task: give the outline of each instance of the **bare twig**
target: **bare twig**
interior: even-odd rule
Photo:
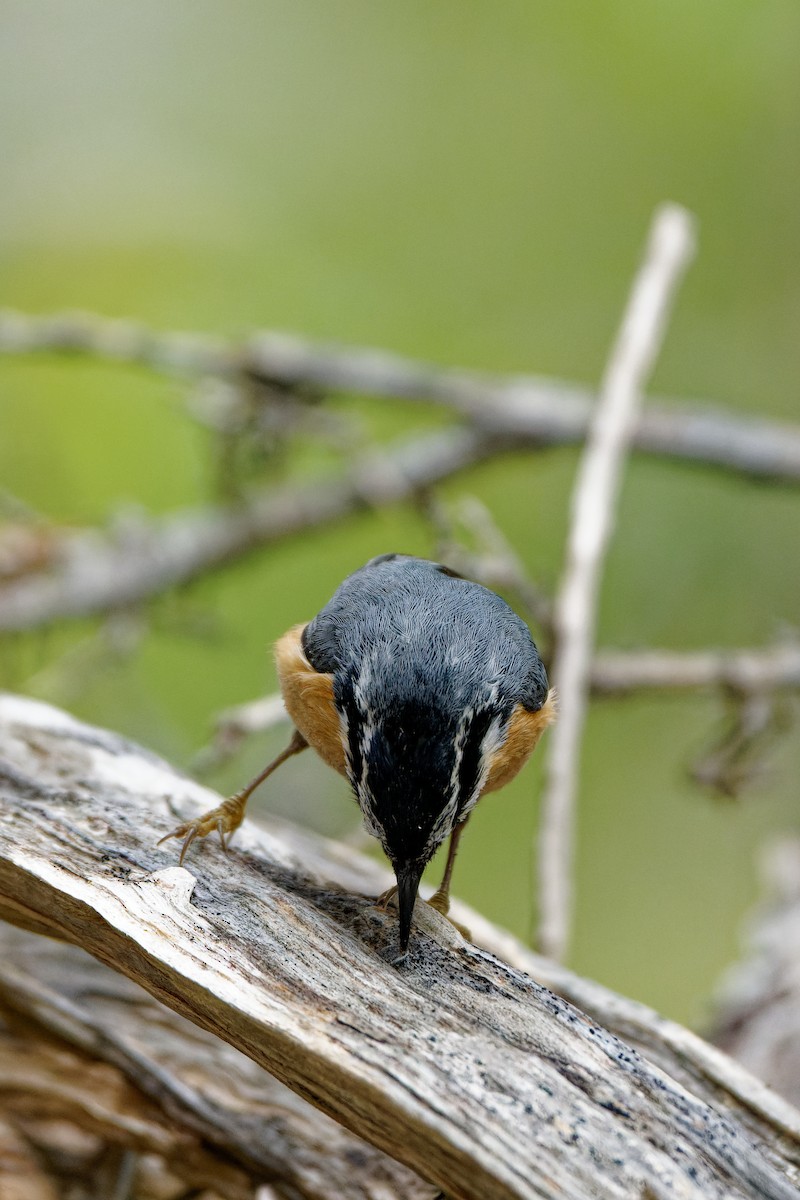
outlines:
[[[0,354],[80,353],[180,375],[213,375],[240,382],[244,378],[303,392],[356,394],[438,404],[451,410],[487,433],[535,446],[577,444],[584,440],[596,398],[589,388],[555,379],[535,376],[498,377],[457,369],[444,369],[374,350],[318,344],[298,337],[274,333],[255,334],[241,346],[206,334],[158,333],[134,322],[112,320],[93,314],[58,314],[43,318],[7,310],[0,313]],[[638,420],[631,441],[639,451],[710,465],[756,477],[791,483],[800,482],[800,427],[727,414],[717,404],[656,398]]]
[[[295,484],[262,490],[240,506],[213,506],[175,514],[149,524],[129,525],[122,537],[92,532],[63,537],[59,562],[51,571],[11,581],[0,589],[0,632],[31,629],[59,621],[132,607],[219,568],[253,550],[309,528],[332,523],[364,508],[381,507],[409,499],[418,489],[428,487],[494,453],[494,441],[474,431],[455,428],[362,457],[353,470],[303,485]]]
[[[0,353],[18,355],[57,353],[81,354],[126,364],[139,365],[154,371],[185,375],[230,375],[238,372],[238,352],[233,344],[213,335],[181,332],[158,332],[137,321],[108,318],[84,311],[72,311],[36,316],[5,308],[0,313]]]
[[[686,211],[670,205],[657,212],[644,261],[634,285],[623,322],[609,361],[575,486],[565,573],[555,612],[556,648],[552,675],[560,697],[561,715],[550,739],[542,813],[538,875],[540,904],[539,947],[550,956],[561,959],[566,951],[570,926],[574,804],[602,564],[613,521],[620,476],[644,382],[658,351],[670,302],[693,248],[692,222]]]
[[[725,696],[728,711],[721,733],[717,730],[710,744],[696,758],[690,770],[691,778],[717,795],[729,799],[735,799],[749,786],[763,777],[768,771],[767,756],[770,747],[776,742],[782,727],[786,724],[784,711],[776,702],[774,695],[765,691],[743,692],[728,691]]]
[[[764,648],[701,651],[684,653],[660,650],[623,651],[599,650],[592,665],[591,682],[593,691],[602,695],[622,694],[642,689],[666,690],[723,687],[745,693],[750,692],[800,688],[800,646],[791,641]]]
[[[626,653],[607,651],[598,653],[592,668],[592,689],[600,695],[622,694],[648,688],[663,690],[676,689],[688,690],[713,688],[722,693],[726,708],[726,718],[721,732],[716,730],[710,745],[697,756],[690,773],[694,781],[725,797],[735,797],[766,770],[766,754],[791,715],[788,706],[778,702],[777,693],[797,691],[800,687],[800,645],[793,641],[784,641],[760,650],[704,651],[684,654],[653,651]]]

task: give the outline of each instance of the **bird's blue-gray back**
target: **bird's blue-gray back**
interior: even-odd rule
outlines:
[[[479,585],[453,575],[439,564],[397,555],[378,558],[348,577],[305,631],[304,648],[315,669],[361,680],[361,689],[379,708],[440,703],[444,693],[453,709],[480,706],[490,700],[507,713],[518,703],[536,711],[547,695],[547,677],[526,625],[500,597]]]

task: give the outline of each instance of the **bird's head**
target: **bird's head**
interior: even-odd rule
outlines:
[[[484,785],[492,755],[501,739],[502,714],[493,702],[478,710],[466,704],[448,675],[395,659],[390,675],[374,665],[368,680],[364,671],[338,679],[338,703],[346,732],[348,773],[368,830],[380,840],[397,879],[400,944],[406,950],[417,891],[425,867],[442,843],[470,811]]]

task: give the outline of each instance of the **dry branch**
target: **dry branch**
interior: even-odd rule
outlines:
[[[38,1035],[27,1026],[22,1032],[0,1031],[0,1112],[35,1148],[52,1169],[48,1174],[58,1176],[66,1166],[72,1184],[77,1176],[85,1182],[105,1166],[106,1186],[93,1192],[104,1197],[118,1193],[108,1175],[108,1167],[120,1169],[120,1147],[131,1151],[134,1158],[140,1155],[156,1156],[163,1165],[162,1171],[183,1180],[187,1190],[207,1188],[229,1200],[252,1200],[253,1187],[246,1171],[166,1118],[161,1106],[148,1100],[118,1071],[47,1036]],[[8,1180],[0,1160],[0,1193],[5,1199]],[[104,1148],[116,1148],[112,1162],[98,1163]],[[28,944],[28,953],[38,957],[38,949]]]
[[[363,457],[352,470],[307,484],[294,484],[265,489],[241,504],[181,512],[125,531],[125,535],[92,531],[64,537],[58,561],[49,572],[25,576],[0,587],[0,632],[28,630],[55,622],[132,607],[222,567],[252,551],[309,528],[331,524],[361,510],[400,502],[490,455],[497,448],[490,438],[466,429],[453,429]]]
[[[455,368],[444,369],[377,350],[332,346],[281,333],[255,333],[241,345],[198,333],[159,333],[136,322],[107,319],[96,314],[72,313],[38,316],[7,310],[0,312],[0,354],[19,355],[77,353],[189,376],[215,375],[236,381],[253,379],[301,392],[355,394],[435,404],[453,411],[491,436],[540,447],[582,443],[597,399],[590,389],[560,380],[528,375],[497,377]],[[800,482],[800,429],[795,425],[729,415],[716,404],[658,398],[651,399],[633,434],[633,447],[647,453],[696,462],[751,476],[788,483]]]
[[[192,769],[199,774],[210,771],[230,758],[247,738],[287,722],[289,718],[282,695],[278,693],[272,693],[227,709],[217,715],[214,720],[214,732],[210,743],[202,748],[193,758]]]
[[[742,694],[800,688],[800,647],[792,642],[763,648],[684,652],[657,650],[623,651],[599,650],[592,666],[591,680],[593,690],[599,694],[622,694],[641,689],[698,689],[723,687]]]
[[[77,947],[0,925],[0,1009],[24,1018],[71,1047],[81,1058],[70,1068],[64,1064],[69,1052],[31,1036],[0,1044],[0,1112],[51,1111],[60,1099],[59,1116],[138,1151],[157,1154],[165,1169],[197,1187],[211,1187],[225,1197],[252,1195],[258,1186],[272,1182],[280,1185],[280,1194],[316,1200],[431,1200],[434,1191],[408,1170],[342,1128],[294,1094],[240,1052],[164,1007],[131,981],[102,965]],[[24,1054],[29,1070],[18,1069]],[[94,1065],[105,1063],[105,1074]],[[65,1096],[65,1079],[72,1090]]]
[[[594,642],[597,606],[605,552],[612,531],[621,476],[645,382],[657,356],[672,297],[694,249],[693,224],[688,212],[671,205],[656,212],[643,262],[635,280],[621,326],[604,375],[575,484],[563,580],[554,610],[555,650],[551,676],[559,698],[560,718],[550,736],[547,753],[538,853],[539,917],[538,943],[544,954],[563,960],[569,941],[572,910],[574,811],[579,772],[580,749],[589,689],[590,665]]]
[[[257,334],[242,346],[199,335],[158,334],[139,325],[77,314],[38,318],[5,311],[0,316],[0,354],[76,352],[183,374],[209,376],[233,393],[258,381],[268,390],[353,392],[441,404],[467,424],[361,458],[354,469],[310,483],[261,489],[234,505],[209,506],[109,530],[59,531],[40,521],[17,520],[5,531],[0,564],[0,631],[17,631],[133,607],[217,569],[266,544],[346,518],[361,508],[403,501],[508,447],[547,446],[581,442],[588,427],[594,397],[587,390],[550,380],[522,377],[492,378],[457,370],[442,370],[375,351],[331,349],[278,334]],[[651,405],[632,433],[632,443],[640,449],[783,482],[800,481],[800,428],[732,417],[687,404]],[[546,620],[546,609],[532,597],[539,615]]]
[[[531,579],[519,556],[484,504],[475,496],[463,496],[452,508],[442,503],[434,493],[425,493],[421,498],[420,509],[431,525],[436,536],[435,556],[460,573],[491,589],[511,594],[518,602],[520,610],[530,618],[538,629],[539,650],[546,663],[549,659],[549,644],[552,634],[552,602],[546,592]],[[470,545],[465,545],[460,533],[461,527],[468,536]]]
[[[207,807],[216,798],[113,734],[89,728],[46,706],[8,696],[0,704],[3,816],[0,832],[0,895],[3,913],[15,923],[71,940],[141,984],[166,1005],[228,1041],[343,1124],[461,1200],[557,1197],[766,1198],[797,1200],[800,1177],[800,1116],[787,1105],[765,1103],[760,1086],[731,1064],[747,1102],[718,1084],[686,1085],[515,968],[462,940],[446,921],[423,907],[407,966],[396,969],[396,919],[356,892],[370,883],[370,873],[343,851],[339,872],[352,892],[312,877],[320,858],[314,845],[244,828],[229,859],[212,843],[201,847],[192,863],[197,879],[152,844],[176,820]]]

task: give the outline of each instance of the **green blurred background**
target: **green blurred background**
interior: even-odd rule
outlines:
[[[653,389],[786,419],[797,418],[800,305],[800,9],[795,0],[547,3],[206,0],[138,1],[1,0],[0,7],[0,303],[36,313],[75,306],[174,328],[242,335],[257,327],[275,327],[488,371],[538,371],[594,385],[600,376],[655,204],[667,198],[686,204],[700,220],[700,253],[681,291]],[[699,1020],[712,983],[737,950],[740,920],[756,894],[755,849],[769,831],[797,827],[798,738],[787,736],[759,790],[738,804],[716,804],[687,782],[683,767],[720,720],[717,699],[675,695],[597,704],[589,719],[582,771],[575,968],[685,1020]],[[61,655],[92,630],[88,624],[4,645],[6,682],[133,735],[184,764],[206,739],[213,713],[275,687],[268,646],[290,624],[311,616],[349,570],[386,549],[432,553],[431,532],[417,515],[392,510],[274,549],[159,606],[138,655],[91,669],[67,669]],[[764,643],[798,620],[800,501],[797,493],[663,462],[636,460],[629,469],[603,593],[599,640],[605,645],[686,648]],[[142,371],[75,361],[10,359],[0,363],[0,485],[60,523],[104,522],[124,505],[159,512],[208,498],[215,474],[209,441],[181,413],[182,386]],[[502,794],[479,805],[460,854],[455,890],[492,918],[525,935],[531,902],[530,854],[542,765],[538,762]],[[551,586],[558,580],[575,453],[566,451],[493,463],[449,484],[446,497],[475,494],[486,502],[536,578]],[[263,804],[337,835],[353,830],[356,815],[345,785],[310,757],[295,761],[264,791]],[[284,739],[279,731],[249,746],[212,782],[237,787]],[[383,432],[420,425],[421,415],[397,406],[383,417],[345,399],[335,403]]]

